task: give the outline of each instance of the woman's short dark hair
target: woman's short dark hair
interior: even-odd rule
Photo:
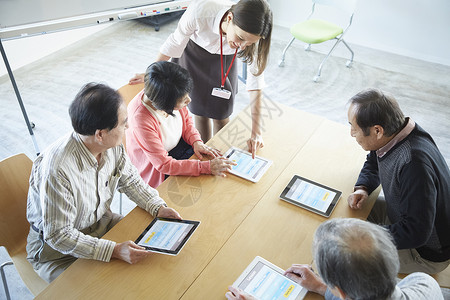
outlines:
[[[385,136],[391,136],[401,130],[405,123],[405,117],[398,104],[398,103],[394,97],[388,94],[383,93],[381,90],[373,88],[369,88],[358,93],[349,100],[350,104],[354,105],[355,109],[356,122],[366,136],[370,135],[370,127],[377,125],[383,126]]]
[[[82,87],[69,107],[69,113],[74,131],[82,135],[94,135],[97,129],[99,130],[106,129],[110,130],[116,127],[118,123],[118,110],[123,101],[117,91],[103,84],[93,83],[89,83]]]
[[[156,109],[164,111],[168,114],[173,116],[173,110],[178,102],[187,94],[190,93],[193,87],[193,81],[188,71],[179,65],[168,61],[159,61],[151,64],[147,69],[144,79],[145,85],[144,90],[145,94],[152,104]]]
[[[273,14],[266,0],[240,0],[239,2],[231,7],[230,11],[233,15],[233,23],[245,32],[261,37],[261,39],[256,43],[247,47],[243,50],[239,52],[239,57],[243,58],[246,63],[251,64],[256,56],[256,63],[257,69],[255,75],[260,75],[265,69],[267,64],[271,40],[271,36],[273,24]]]

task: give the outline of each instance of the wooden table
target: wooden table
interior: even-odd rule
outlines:
[[[158,189],[162,198],[172,207],[179,211],[184,219],[200,220],[201,224],[178,256],[154,255],[136,265],[130,265],[120,260],[113,260],[109,263],[80,259],[71,266],[36,298],[41,299],[52,299],[64,296],[65,299],[117,298],[174,299],[223,299],[228,287],[257,254],[283,268],[287,268],[293,263],[312,263],[311,245],[314,231],[325,218],[280,200],[278,196],[295,173],[343,191],[343,195],[331,217],[353,217],[365,219],[373,203],[373,197],[362,211],[349,210],[346,200],[353,187],[365,158],[365,152],[350,136],[348,127],[265,99],[263,107],[263,122],[265,147],[259,151],[258,155],[273,160],[273,164],[259,182],[255,184],[232,175],[225,178],[210,176],[191,177],[171,176]],[[250,108],[248,107],[218,133],[209,143],[224,152],[232,145],[246,149],[245,141],[250,135]],[[135,208],[104,237],[119,242],[135,240],[153,218],[141,208]],[[312,294],[306,297],[313,299],[317,296]]]

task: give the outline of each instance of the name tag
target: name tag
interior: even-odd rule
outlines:
[[[211,95],[221,98],[229,100],[231,96],[231,91],[225,90],[227,89],[219,88],[213,88]]]

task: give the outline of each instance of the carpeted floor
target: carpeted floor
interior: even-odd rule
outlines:
[[[450,67],[417,60],[362,47],[354,46],[355,61],[351,70],[345,67],[347,53],[344,47],[338,49],[323,67],[321,80],[315,84],[312,79],[329,44],[317,47],[318,51],[305,52],[301,43],[296,41],[288,52],[284,68],[277,67],[283,49],[290,37],[287,28],[274,27],[270,61],[265,75],[267,84],[265,93],[270,99],[298,109],[321,115],[340,123],[347,124],[346,105],[349,98],[366,87],[378,87],[395,95],[406,115],[410,116],[431,133],[447,161],[450,165],[450,135],[447,130],[450,124]],[[137,72],[142,72],[156,57],[160,45],[175,28],[176,22],[162,26],[158,33],[153,28],[137,21],[126,21],[117,23],[76,43],[15,71],[15,76],[30,119],[36,124],[35,135],[40,151],[71,128],[67,110],[69,104],[82,85],[90,81],[103,82],[115,88],[122,86]],[[0,76],[0,142],[0,160],[23,151],[31,158],[35,158],[35,150],[25,124],[8,76]],[[242,83],[235,108],[235,114],[243,109],[249,102],[245,87]],[[31,297],[18,283],[11,292],[17,299],[27,299]],[[0,250],[0,263],[5,259],[5,254]],[[450,293],[446,291],[446,299],[450,299]],[[133,206],[127,206],[125,212],[129,211]]]

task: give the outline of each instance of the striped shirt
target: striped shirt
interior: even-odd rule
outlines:
[[[110,211],[110,206],[116,189],[124,193],[140,207],[154,215],[164,202],[159,196],[158,192],[146,184],[141,178],[137,170],[131,163],[122,145],[111,148],[104,152],[99,163],[83,143],[77,133],[73,132],[59,139],[43,152],[34,162],[31,174],[27,205],[27,218],[31,225],[43,232],[45,242],[59,252],[81,258],[109,261],[112,255],[116,243],[111,241],[84,234],[80,232],[98,222],[106,212]]]

